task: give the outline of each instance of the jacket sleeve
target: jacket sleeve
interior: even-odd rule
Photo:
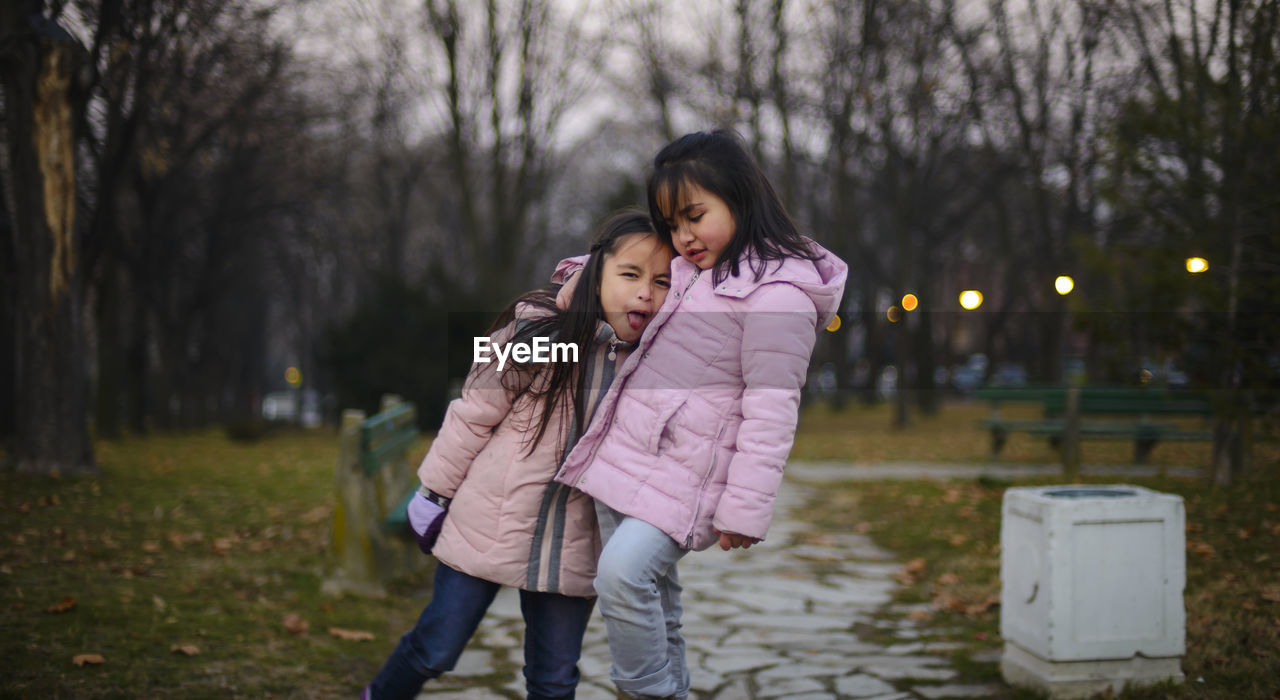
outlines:
[[[551,278],[551,282],[556,283],[563,284],[572,276],[584,268],[589,259],[589,255],[581,255],[564,259],[559,262]]]
[[[794,440],[801,394],[815,340],[816,308],[807,294],[791,284],[776,283],[763,286],[750,297],[750,310],[744,314],[741,359],[745,387],[742,402],[743,419],[738,432],[736,450],[728,469],[726,488],[718,504],[712,524],[719,530],[763,539],[772,518],[773,508],[786,460]]]
[[[418,469],[418,476],[423,485],[441,495],[452,498],[466,476],[473,461],[488,442],[497,426],[506,418],[512,407],[512,394],[502,384],[495,356],[490,352],[490,363],[474,363],[465,382],[461,396],[450,403],[441,427],[426,456]],[[514,333],[514,323],[498,331],[489,339],[491,345],[507,342]]]
[[[582,255],[561,260],[551,278],[551,282],[563,285],[558,292],[556,302],[559,309],[567,309],[572,298],[582,271],[589,259],[589,255]]]

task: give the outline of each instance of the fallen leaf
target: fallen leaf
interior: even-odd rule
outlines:
[[[68,562],[76,560],[76,554],[73,548],[64,553],[62,557],[62,561],[66,561]]]
[[[1206,558],[1211,558],[1216,555],[1216,551],[1211,545],[1206,542],[1200,541],[1187,541],[1187,550]]]
[[[175,644],[171,646],[170,651],[174,653],[179,653],[189,657],[194,656],[201,652],[197,646],[190,644],[185,644],[181,645]]]
[[[952,487],[945,491],[942,496],[942,501],[951,504],[956,503],[962,498],[962,489],[958,487]]]
[[[308,523],[315,523],[326,518],[330,515],[330,508],[327,506],[317,506],[300,517],[302,521]]]
[[[982,614],[994,607],[999,606],[1001,598],[997,595],[991,595],[972,603],[966,604],[963,608],[964,614],[972,616]]]
[[[915,583],[919,578],[919,576],[927,564],[926,560],[922,558],[918,558],[910,561],[894,574],[894,578],[905,585],[909,585]]]
[[[1264,507],[1267,511],[1272,512],[1277,512],[1277,510],[1280,510],[1280,506],[1270,502],[1266,504],[1265,503]]]
[[[95,665],[103,664],[105,661],[104,657],[99,654],[81,654],[73,657],[73,662],[76,666]]]
[[[945,592],[939,592],[931,601],[931,605],[935,610],[944,611],[949,610],[958,611],[963,605],[961,601],[950,594]]]
[[[305,620],[295,613],[288,613],[283,618],[282,623],[288,632],[297,635],[307,634],[309,628],[309,623]]]
[[[908,619],[916,621],[923,621],[931,619],[933,615],[932,612],[925,610],[914,610],[907,615]]]
[[[956,534],[949,539],[949,543],[953,546],[959,547],[965,544],[969,539],[967,535],[961,534]]]
[[[157,595],[153,595],[153,603],[157,610],[162,612],[166,610],[167,605],[165,601]]]
[[[1280,584],[1272,584],[1263,587],[1261,591],[1261,597],[1265,600],[1272,602],[1276,602],[1280,603]]]
[[[1236,533],[1238,538],[1242,540],[1246,540],[1250,539],[1252,535],[1251,531],[1245,528],[1241,528]]]
[[[46,608],[46,613],[58,614],[70,611],[77,606],[77,602],[75,598],[71,596],[66,596],[60,601]]]
[[[219,538],[214,541],[213,548],[214,553],[226,557],[232,548],[232,540],[229,538]]]
[[[949,572],[944,574],[937,579],[937,584],[945,586],[953,585],[959,582],[959,576],[953,572]]]
[[[349,630],[331,627],[327,630],[330,635],[346,640],[355,641],[370,641],[374,639],[374,635],[370,632]]]
[[[161,547],[159,543],[151,542],[144,542],[141,547],[143,551],[150,553],[157,553],[161,551]]]
[[[872,523],[865,521],[863,521],[856,524],[854,529],[857,533],[864,534],[869,533],[873,528]]]

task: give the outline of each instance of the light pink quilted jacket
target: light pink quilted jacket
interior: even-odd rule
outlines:
[[[586,494],[553,481],[570,416],[562,411],[553,416],[543,440],[528,454],[525,442],[541,418],[540,406],[526,397],[513,404],[510,393],[502,387],[495,362],[473,365],[460,398],[450,403],[442,427],[417,472],[421,482],[431,490],[453,499],[432,553],[450,567],[476,577],[521,589],[583,597],[595,596],[592,583],[601,546],[593,501]],[[591,404],[613,378],[617,364],[624,361],[629,344],[617,342],[613,329],[601,322],[594,347],[582,350]],[[509,325],[490,338],[493,344],[506,343],[515,330]],[[615,359],[607,358],[613,348]]]
[[[671,292],[601,402],[587,430],[566,459],[556,479],[572,485],[618,511],[647,521],[689,549],[703,550],[716,541],[713,528],[763,539],[770,524],[775,496],[794,437],[801,392],[817,333],[828,324],[838,309],[847,276],[847,265],[832,253],[812,244],[824,257],[815,262],[794,258],[770,262],[766,274],[758,281],[744,259],[739,274],[713,286],[713,271],[700,271],[684,258],[673,259]]]

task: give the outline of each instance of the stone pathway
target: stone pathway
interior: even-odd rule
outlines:
[[[716,548],[686,556],[679,566],[684,592],[684,625],[695,700],[749,700],[773,698],[816,700],[852,698],[911,699],[991,696],[1004,690],[1000,685],[961,685],[953,682],[957,674],[941,653],[949,649],[943,644],[917,641],[928,633],[911,622],[879,623],[873,615],[889,604],[896,584],[893,575],[901,566],[892,553],[876,547],[866,536],[854,533],[824,533],[820,544],[794,544],[807,526],[796,517],[807,491],[830,479],[850,478],[850,465],[790,464],[767,541],[748,550],[724,552]],[[523,626],[516,593],[504,589],[454,672],[425,687],[420,700],[505,700],[524,697],[521,642]],[[580,668],[584,677],[576,696],[582,700],[612,700],[617,696],[609,679],[609,653],[602,621],[597,611],[589,626]],[[855,630],[888,623],[895,642],[886,646],[863,640]]]

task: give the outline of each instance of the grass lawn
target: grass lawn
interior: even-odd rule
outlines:
[[[1275,442],[1257,444],[1255,473],[1230,488],[1210,488],[1203,479],[1143,478],[1124,481],[1184,497],[1187,514],[1186,653],[1183,662],[1186,684],[1124,693],[1130,698],[1280,698],[1280,459]],[[925,638],[960,645],[951,655],[966,682],[999,682],[999,556],[1001,498],[1009,483],[983,479],[942,483],[897,481],[824,484],[811,509],[812,517],[826,529],[863,531],[907,562],[898,578],[905,584],[898,597],[901,608],[933,634]],[[857,461],[987,461],[985,435],[973,428],[984,409],[955,405],[936,418],[918,420],[911,428],[898,432],[888,431],[888,409],[853,408],[847,419],[820,408],[804,417],[795,453],[826,459],[842,453]],[[1154,463],[1203,467],[1209,462],[1207,445],[1159,445],[1153,455]],[[1131,457],[1128,445],[1084,443],[1085,463],[1126,464]],[[1009,441],[1007,461],[1052,462],[1057,456],[1045,446]],[[1055,479],[1018,482],[1019,486],[1065,483]],[[1117,478],[1083,478],[1084,483],[1119,483]],[[1035,697],[1010,690],[1008,697]],[[835,428],[843,423],[850,427],[843,435]]]
[[[0,656],[5,662],[0,697],[52,698],[355,697],[417,616],[429,590],[429,572],[397,583],[388,600],[328,597],[320,593],[338,440],[334,432],[284,434],[246,445],[228,441],[220,431],[96,443],[102,476],[95,479],[35,479],[0,473],[0,627]],[[329,628],[373,634],[372,641],[348,640],[329,634]],[[99,655],[103,663],[77,666],[73,661],[78,655]]]

